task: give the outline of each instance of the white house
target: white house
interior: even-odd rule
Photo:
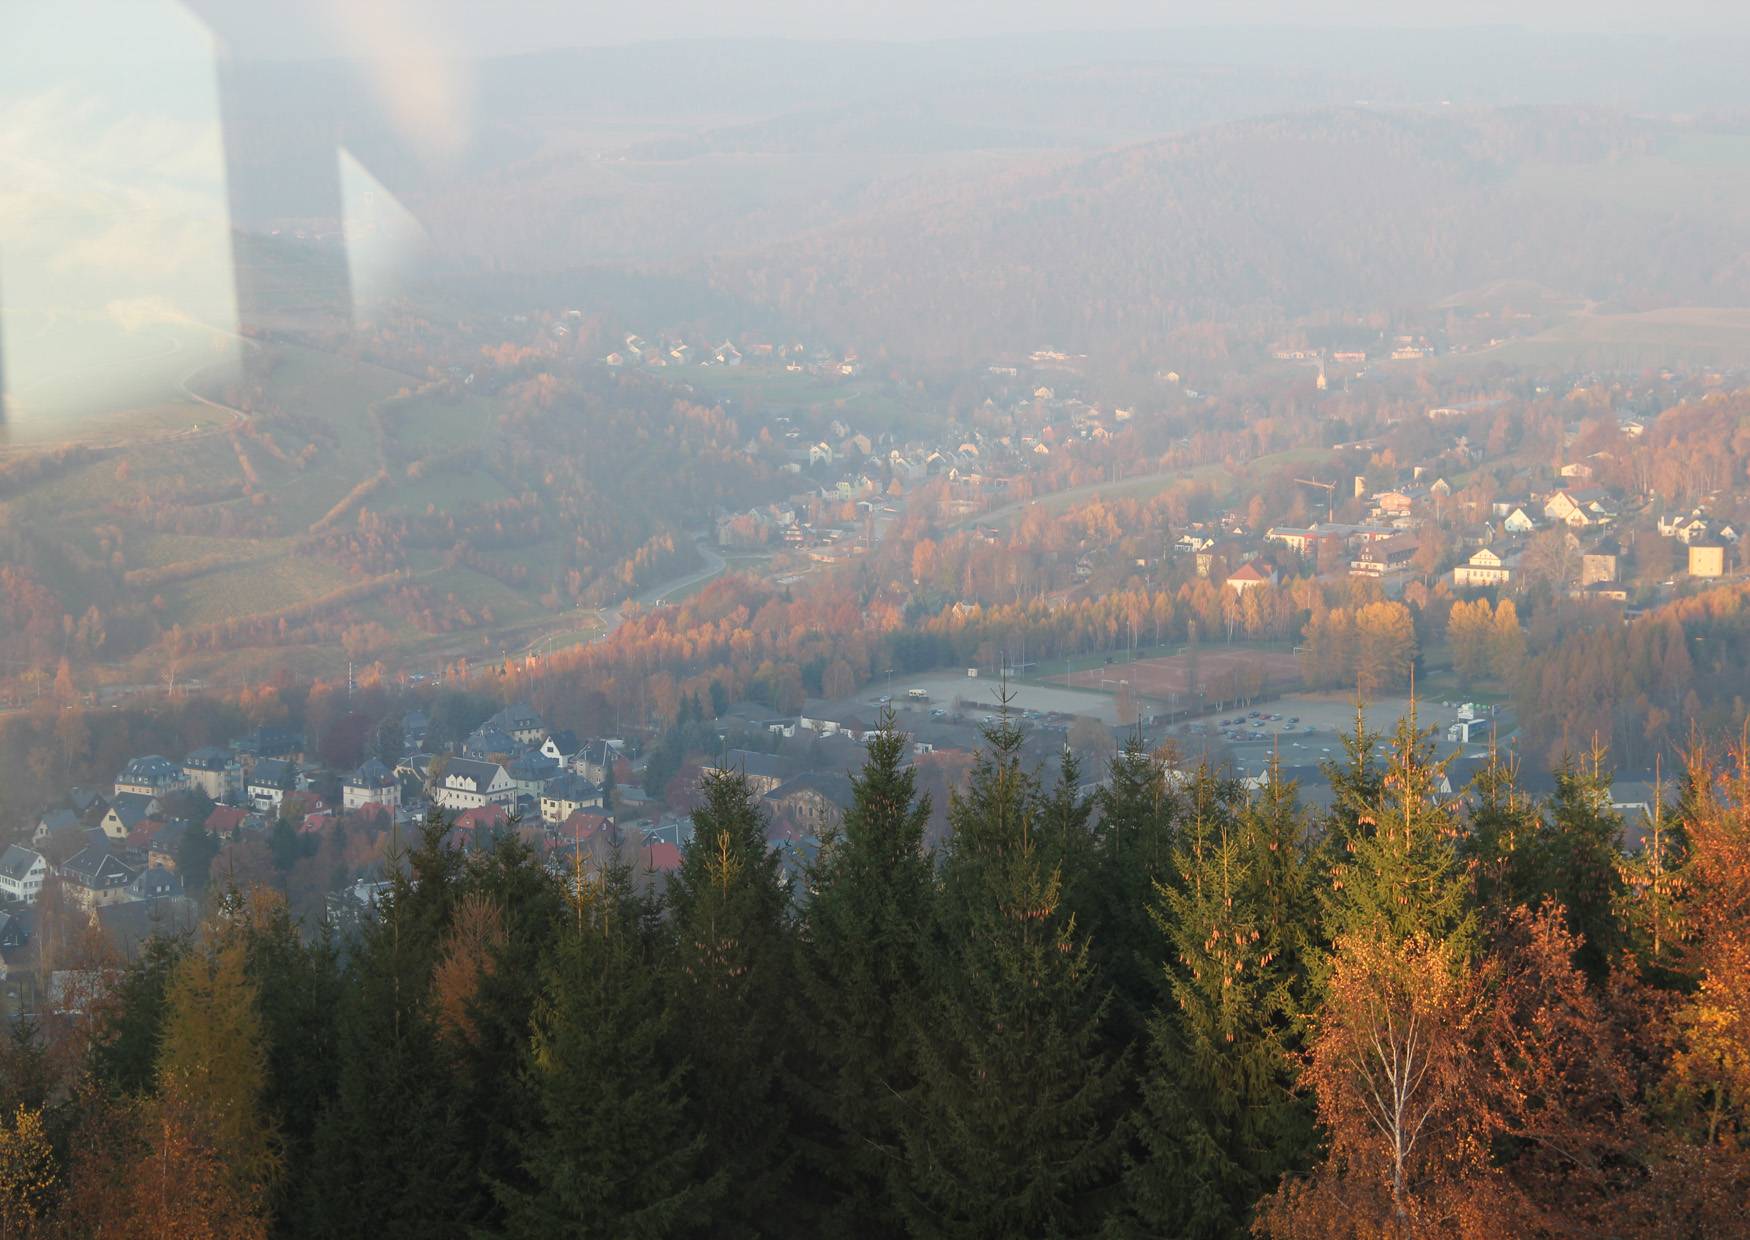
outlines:
[[[1516,507],[1503,519],[1502,528],[1507,532],[1515,534],[1525,534],[1533,531],[1538,527],[1535,519],[1528,514],[1523,507]]]
[[[39,852],[14,844],[8,846],[0,857],[0,897],[10,903],[35,904],[48,871],[46,859]]]
[[[394,774],[377,758],[371,757],[342,782],[343,809],[350,812],[370,806],[379,806],[393,813],[400,805],[400,783]]]
[[[518,788],[502,764],[463,758],[451,759],[439,779],[430,788],[431,799],[438,806],[446,809],[467,810],[495,803],[508,810],[514,809]]]
[[[1513,570],[1500,555],[1488,547],[1483,547],[1474,552],[1467,563],[1455,567],[1452,571],[1454,586],[1459,588],[1476,587],[1488,587],[1508,584],[1512,580]]]
[[[245,783],[245,797],[258,812],[270,813],[277,811],[287,794],[296,790],[299,786],[297,768],[292,762],[276,759],[262,759],[255,763]]]

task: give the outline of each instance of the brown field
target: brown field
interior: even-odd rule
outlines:
[[[1204,696],[1212,701],[1237,696],[1252,679],[1262,693],[1276,693],[1301,688],[1302,681],[1297,658],[1290,652],[1204,648],[1196,654],[1197,678]],[[1188,691],[1192,659],[1188,654],[1179,654],[1093,667],[1047,678],[1050,682],[1080,688],[1117,693],[1122,682],[1128,681],[1133,692],[1144,698],[1164,702],[1173,697],[1183,697]]]

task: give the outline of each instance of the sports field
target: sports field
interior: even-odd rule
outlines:
[[[1190,652],[1098,666],[1045,678],[1051,683],[1115,693],[1127,682],[1132,692],[1143,698],[1163,702],[1184,699],[1192,690],[1193,679],[1205,698],[1214,701],[1296,690],[1303,684],[1296,658],[1291,652],[1206,647]]]

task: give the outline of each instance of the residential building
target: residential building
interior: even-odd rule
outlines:
[[[125,863],[111,847],[94,845],[83,850],[61,865],[59,872],[70,898],[82,907],[91,908],[133,899],[130,886],[138,875],[138,869]]]
[[[48,871],[46,859],[40,853],[13,843],[0,856],[0,898],[9,903],[32,905],[36,903]]]
[[[518,790],[505,768],[499,763],[463,758],[450,759],[439,778],[429,786],[429,795],[434,804],[444,809],[467,810],[493,804],[509,810],[514,807]]]
[[[1369,538],[1358,551],[1355,559],[1351,561],[1349,571],[1351,576],[1376,578],[1406,568],[1412,561],[1420,545],[1416,535],[1404,532],[1381,538]]]
[[[464,756],[475,760],[488,761],[507,759],[519,750],[519,743],[511,734],[489,723],[473,731],[463,742],[462,751]]]
[[[188,780],[180,766],[159,755],[149,755],[131,760],[116,777],[114,790],[117,795],[134,794],[155,797],[188,787]]]
[[[749,786],[756,795],[763,795],[777,788],[794,773],[792,763],[777,755],[741,749],[732,749],[725,752],[715,769],[744,775]]]
[[[228,748],[204,747],[190,752],[183,760],[182,770],[189,786],[202,792],[214,802],[225,802],[235,799],[242,791],[242,763]]]
[[[540,813],[543,821],[552,824],[563,823],[579,810],[604,809],[604,794],[598,785],[578,774],[567,774],[551,780],[540,793]]]
[[[1606,540],[1582,552],[1581,563],[1580,587],[1584,588],[1596,584],[1615,584],[1620,578],[1620,546],[1613,540]]]
[[[537,750],[531,750],[517,756],[506,765],[506,770],[519,794],[538,798],[546,784],[561,775],[562,769],[558,762]]]
[[[1693,542],[1688,545],[1688,571],[1690,576],[1698,578],[1719,578],[1724,576],[1726,567],[1726,549],[1723,543],[1710,541],[1706,542]]]
[[[113,840],[120,841],[127,839],[143,822],[161,812],[157,798],[135,793],[125,793],[117,796],[112,804],[99,821],[99,825],[106,836]]]
[[[1274,567],[1258,560],[1252,560],[1241,565],[1228,575],[1225,584],[1239,595],[1243,595],[1249,590],[1263,586],[1275,584],[1277,575]]]
[[[574,757],[580,752],[581,746],[575,732],[568,730],[556,730],[548,733],[541,743],[539,752],[556,763],[562,768],[569,767]]]
[[[256,760],[245,782],[245,797],[257,812],[270,813],[277,811],[287,794],[296,791],[299,785],[297,768],[293,762],[279,759],[264,758]]]
[[[265,725],[230,743],[247,772],[260,760],[275,759],[290,763],[302,763],[305,759],[302,735],[295,730]]]
[[[1609,506],[1609,497],[1602,489],[1594,487],[1565,489],[1556,492],[1547,499],[1544,505],[1544,515],[1546,519],[1568,525],[1572,528],[1585,528],[1611,523],[1615,515]]]
[[[775,828],[786,823],[799,829],[805,834],[820,838],[828,828],[836,824],[852,801],[852,791],[849,778],[841,772],[809,772],[798,776],[766,794],[763,800],[772,813]]]
[[[521,745],[537,745],[543,738],[547,729],[542,717],[524,702],[511,704],[487,720],[482,726],[486,728],[494,728],[509,734]]]
[[[1538,529],[1536,520],[1523,507],[1515,506],[1506,516],[1502,523],[1502,529],[1509,533],[1520,535],[1527,534]]]
[[[399,808],[401,800],[400,780],[378,759],[372,756],[346,777],[342,785],[342,799],[343,811],[352,812],[376,805],[392,813]]]
[[[1506,585],[1511,582],[1514,570],[1499,553],[1488,547],[1482,547],[1473,553],[1466,564],[1456,566],[1452,571],[1454,586],[1458,588],[1486,588]]]

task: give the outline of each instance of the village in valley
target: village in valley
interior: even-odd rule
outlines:
[[[466,851],[514,833],[559,873],[626,860],[645,881],[679,866],[697,773],[714,768],[745,773],[768,813],[770,841],[799,883],[848,804],[867,740],[893,717],[941,810],[997,713],[1009,710],[1028,731],[1028,758],[1043,768],[1071,748],[1086,762],[1089,793],[1118,745],[1138,742],[1179,756],[1180,769],[1211,755],[1255,787],[1277,777],[1318,803],[1361,686],[1378,731],[1409,706],[1411,662],[1426,665],[1419,711],[1453,764],[1441,786],[1452,796],[1517,725],[1499,643],[1471,657],[1457,652],[1456,617],[1477,598],[1485,625],[1507,626],[1523,658],[1516,609],[1578,605],[1627,618],[1740,573],[1741,501],[1648,460],[1663,408],[1704,407],[1728,382],[1715,373],[1569,377],[1564,387],[1449,383],[1467,398],[1434,406],[1403,395],[1405,368],[1425,368],[1438,352],[1423,336],[1387,341],[1377,370],[1363,350],[1277,350],[1245,384],[1205,396],[1173,370],[1153,375],[1155,389],[1125,403],[1097,398],[1083,358],[1048,349],[984,368],[961,412],[908,434],[916,418],[860,411],[906,388],[892,376],[873,384],[855,356],[753,342],[702,348],[629,334],[597,366],[632,371],[736,418],[780,499],[700,514],[702,553],[715,563],[681,591],[655,587],[645,606],[672,604],[728,573],[795,595],[858,579],[867,597],[947,624],[980,622],[1009,606],[1049,617],[1132,590],[1157,614],[1167,594],[1195,618],[1137,621],[1069,649],[1029,656],[1025,624],[994,630],[960,663],[807,672],[803,697],[682,698],[678,712],[644,701],[611,736],[582,734],[518,701],[434,733],[427,711],[445,676],[372,669],[408,706],[369,719],[363,760],[335,768],[298,727],[264,725],[179,755],[137,754],[104,786],[67,786],[39,809],[0,858],[0,938],[14,995],[52,974],[38,913],[86,918],[128,951],[162,928],[193,925],[203,891],[265,876],[301,887],[301,910],[340,923],[366,912],[383,889],[396,849],[431,811],[449,815],[449,840]],[[1327,607],[1399,608],[1407,642],[1370,655],[1364,636],[1335,654]],[[1619,782],[1619,808],[1645,807],[1652,795],[1638,769]],[[556,340],[569,330],[563,315],[515,321]],[[1287,410],[1273,438],[1257,434],[1262,400]],[[1509,416],[1522,432],[1530,409],[1548,438],[1503,434]],[[530,650],[519,670],[538,679],[544,654]],[[1346,433],[1334,443],[1307,439],[1329,426]],[[806,383],[805,401],[773,397]]]

